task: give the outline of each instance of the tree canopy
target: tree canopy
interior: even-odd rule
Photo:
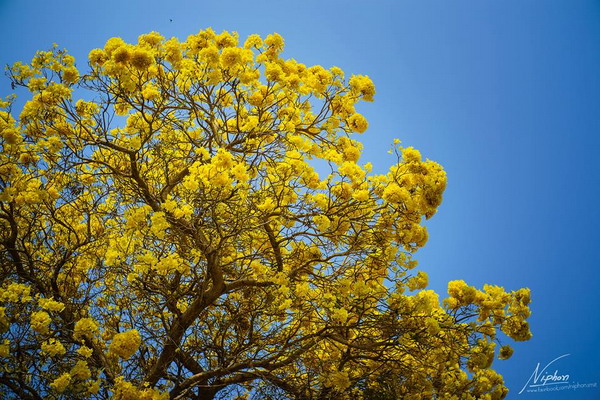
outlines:
[[[502,287],[486,285],[480,290],[461,281],[450,281],[445,300],[428,288],[428,275],[417,268],[413,253],[428,241],[423,221],[437,213],[447,181],[443,167],[395,141],[391,149],[397,160],[386,174],[372,174],[370,163],[359,163],[362,146],[355,136],[368,130],[367,119],[354,108],[359,101],[372,101],[376,90],[368,75],[345,76],[339,67],[310,66],[282,57],[284,42],[280,35],[251,35],[240,45],[237,34],[206,29],[181,41],[152,32],[140,36],[135,45],[114,37],[101,49],[91,50],[87,69],[77,69],[74,58],[60,48],[37,52],[30,63],[17,63],[7,69],[12,84],[28,98],[17,114],[13,94],[0,103],[0,390],[2,398],[50,399],[248,399],[501,399],[508,393],[501,376],[491,368],[494,357],[510,358],[510,346],[495,347],[501,338],[529,340],[529,289],[506,292]]]

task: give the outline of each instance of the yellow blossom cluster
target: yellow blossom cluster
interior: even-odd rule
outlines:
[[[73,336],[75,340],[84,340],[85,338],[89,339],[93,338],[96,333],[97,333],[99,329],[98,325],[94,319],[90,318],[82,318],[76,322],[74,327]]]
[[[26,302],[31,300],[30,293],[31,289],[28,285],[12,282],[7,285],[7,286],[0,289],[0,297],[1,301],[6,302]]]
[[[49,325],[52,321],[50,315],[44,311],[38,311],[31,314],[31,328],[35,331],[41,334],[45,334],[48,333]]]
[[[141,343],[141,338],[139,333],[136,329],[132,329],[127,331],[116,334],[112,339],[110,346],[110,351],[115,354],[124,359],[129,359],[138,349]]]
[[[346,76],[338,66],[307,65],[284,56],[285,40],[277,33],[240,39],[237,33],[206,29],[181,40],[150,32],[131,44],[117,37],[89,53],[89,70],[79,71],[72,56],[57,47],[36,53],[30,63],[16,63],[7,70],[12,83],[27,96],[19,113],[12,95],[0,101],[0,249],[4,265],[0,285],[0,364],[7,381],[32,391],[31,397],[100,398],[160,400],[277,393],[290,398],[394,398],[497,399],[507,395],[501,376],[493,370],[493,358],[507,359],[513,352],[509,345],[498,347],[498,330],[515,340],[529,340],[530,290],[507,291],[491,284],[477,289],[460,280],[449,282],[446,300],[428,288],[428,273],[416,270],[415,252],[426,244],[428,233],[423,221],[437,213],[446,185],[446,173],[439,164],[423,158],[418,150],[393,141],[394,163],[385,174],[375,174],[372,163],[361,161],[362,145],[355,137],[369,130],[367,102],[374,101],[375,85],[367,75]],[[0,392],[20,396],[0,381]]]
[[[452,310],[473,305],[478,308],[478,320],[484,333],[491,337],[495,337],[496,330],[492,326],[498,326],[508,336],[517,341],[529,340],[531,336],[529,325],[526,320],[530,315],[529,305],[530,301],[530,289],[524,288],[511,292],[506,292],[502,287],[485,284],[482,292],[460,280],[448,282],[448,293],[450,297],[444,300],[446,307]],[[502,358],[507,358],[505,354]]]
[[[169,400],[169,394],[165,392],[160,392],[159,390],[150,388],[139,388],[135,385],[122,377],[118,377],[114,387],[114,391],[113,398],[116,400]]]
[[[50,384],[50,387],[56,391],[56,392],[60,393],[64,392],[71,382],[71,375],[68,373],[63,373]]]
[[[49,311],[55,312],[59,312],[64,310],[65,306],[62,302],[55,301],[54,299],[50,298],[51,299],[39,298],[38,303],[42,309]]]
[[[4,339],[3,343],[1,344],[0,345],[0,357],[8,357],[10,354],[10,342],[8,339]]]
[[[41,344],[41,351],[51,357],[62,355],[67,351],[64,346],[58,339],[52,338]]]

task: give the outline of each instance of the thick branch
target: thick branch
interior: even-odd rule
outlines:
[[[3,216],[9,223],[11,229],[9,238],[2,242],[13,260],[17,274],[22,278],[31,283],[34,284],[40,293],[45,293],[45,288],[42,283],[25,270],[23,263],[16,244],[18,236],[18,227],[13,215],[10,213]],[[12,210],[12,204],[11,206],[11,212]]]
[[[151,206],[153,210],[157,211],[159,208],[159,206],[154,197],[153,197],[147,184],[140,175],[139,170],[137,164],[136,157],[135,153],[129,153],[130,160],[131,174],[132,177],[138,185],[142,192],[142,195],[147,203],[147,204]]]
[[[169,179],[167,184],[164,186],[160,192],[160,199],[164,202],[171,191],[171,190],[187,176],[189,172],[189,168],[185,167],[171,179]]]
[[[270,359],[258,361],[248,361],[234,364],[224,368],[217,369],[210,371],[206,371],[196,374],[189,378],[180,385],[180,390],[184,392],[198,384],[211,378],[224,376],[242,371],[257,375],[261,375],[260,369],[271,371],[288,365],[296,360],[302,354],[315,345],[318,341],[318,339],[312,339],[307,343],[294,351],[283,359],[277,360],[279,357],[275,356],[270,358]],[[248,370],[255,370],[253,371],[246,371]]]
[[[4,375],[0,377],[0,384],[3,384],[20,397],[18,398],[29,400],[29,399],[36,400],[42,400],[42,396],[38,395],[36,391],[27,385],[21,380],[17,380],[14,378],[8,377]]]
[[[268,221],[264,226],[268,236],[270,244],[274,253],[277,265],[277,271],[280,272],[283,270],[283,261],[280,248],[273,231]]]
[[[162,351],[156,362],[149,372],[145,380],[148,383],[153,386],[164,376],[166,370],[176,357],[176,353],[184,333],[205,309],[226,291],[222,273],[217,256],[213,253],[207,257],[207,267],[212,280],[212,286],[206,291],[197,296],[185,312],[180,316],[176,317],[172,326],[167,335]]]

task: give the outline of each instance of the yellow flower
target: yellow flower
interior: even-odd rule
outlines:
[[[296,284],[295,289],[296,294],[300,297],[305,297],[310,294],[311,289],[310,288],[310,284],[307,282],[304,282]]]
[[[31,316],[30,322],[32,329],[41,334],[45,334],[48,333],[48,327],[52,320],[51,319],[48,313],[43,311],[33,312]]]
[[[358,113],[355,113],[348,118],[347,123],[350,128],[354,131],[359,133],[363,133],[367,130],[368,126],[368,123],[365,117]]]
[[[196,178],[195,176],[189,175],[184,180],[182,184],[182,186],[188,190],[193,192],[198,190],[199,186],[199,182]]]
[[[462,305],[466,305],[471,303],[475,300],[477,293],[475,288],[469,286],[462,280],[456,280],[448,282],[448,294],[453,298],[457,299]]]
[[[47,342],[42,343],[41,348],[42,352],[52,357],[63,354],[67,351],[66,350],[62,343],[56,339],[55,338],[51,338],[46,341]]]
[[[349,81],[351,92],[358,96],[358,95],[362,96],[362,99],[366,101],[373,101],[373,97],[375,93],[375,88],[373,83],[368,76],[358,75],[353,75]]]
[[[217,153],[213,158],[211,162],[213,164],[219,168],[226,169],[230,169],[233,165],[233,155],[226,150],[221,148],[217,151]]]
[[[79,360],[72,368],[70,372],[70,376],[73,378],[81,380],[86,380],[90,378],[91,376],[91,372],[88,366],[86,361],[82,360]]]
[[[96,380],[88,383],[88,389],[87,389],[90,394],[96,394],[98,393],[100,389],[100,385],[101,381],[100,380]]]
[[[426,326],[427,332],[431,335],[435,335],[439,333],[441,329],[436,319],[432,317],[428,317],[426,320]]]
[[[116,334],[113,338],[109,348],[110,351],[115,354],[124,359],[128,359],[136,352],[139,347],[141,343],[141,338],[138,331],[135,329]]]
[[[56,378],[50,385],[56,392],[60,393],[64,392],[70,383],[71,381],[71,377],[69,373],[63,373],[60,377]]]
[[[283,76],[283,72],[282,67],[275,63],[268,63],[266,66],[265,71],[265,75],[268,81],[280,81]]]
[[[107,54],[111,55],[115,50],[125,45],[125,42],[119,37],[115,37],[108,39],[108,40],[105,45],[104,50]]]
[[[328,377],[329,385],[333,387],[338,390],[343,391],[347,389],[351,384],[349,377],[347,372],[341,371],[335,371],[330,373]]]
[[[131,56],[131,65],[140,70],[145,70],[149,68],[153,64],[154,60],[153,56],[148,50],[141,48],[136,48],[133,52]]]
[[[181,45],[177,38],[172,38],[165,42],[166,56],[165,55],[166,60],[173,64],[178,64],[182,59]]]
[[[26,285],[17,283],[11,283],[5,288],[0,290],[0,300],[7,302],[19,302],[23,303],[31,300],[30,291],[30,287]]]
[[[155,100],[159,98],[160,98],[160,92],[157,87],[151,84],[147,84],[142,91],[142,96],[147,100]]]
[[[102,66],[106,60],[107,59],[106,54],[102,49],[94,49],[89,53],[88,58],[89,61],[92,66]]]
[[[83,117],[90,116],[96,113],[99,109],[98,105],[92,102],[88,102],[81,99],[76,102],[75,109],[78,115]]]
[[[500,348],[499,357],[499,359],[504,360],[508,359],[512,356],[513,352],[513,348],[508,345],[505,345]]]
[[[402,149],[402,153],[404,161],[407,162],[420,162],[421,160],[421,156],[420,152],[412,147],[409,147]]]
[[[116,380],[114,388],[114,400],[138,400],[140,397],[139,391],[137,389],[132,383],[127,381],[123,377],[119,376]]]
[[[244,44],[244,47],[248,49],[252,48],[256,48],[258,49],[262,47],[263,46],[263,42],[260,36],[256,34],[251,34],[246,40]]]
[[[221,62],[223,66],[227,68],[235,65],[241,62],[241,49],[236,47],[228,47],[223,50],[221,56]]]
[[[166,233],[166,229],[170,227],[170,225],[166,219],[164,212],[155,212],[151,217],[151,230],[159,239],[163,239]]]
[[[331,222],[329,218],[325,215],[320,214],[313,217],[313,220],[317,227],[317,228],[320,232],[324,232],[327,231],[331,224]]]
[[[409,290],[413,291],[416,290],[423,289],[427,286],[428,282],[428,275],[424,272],[423,271],[419,271],[416,276],[411,277],[408,281],[408,286]]]
[[[501,329],[508,336],[517,341],[522,341],[529,340],[532,336],[529,326],[528,322],[521,317],[516,316],[512,315],[514,316],[510,316],[503,321]]]
[[[164,37],[157,32],[153,31],[152,32],[138,36],[138,43],[149,46],[149,47],[154,48],[158,47],[160,44],[164,39]]]
[[[237,45],[237,33],[233,31],[233,34],[226,31],[223,31],[223,32],[215,37],[215,44],[220,48],[225,48],[232,47]]]
[[[65,306],[62,302],[55,301],[54,299],[50,298],[51,299],[39,298],[38,303],[42,309],[55,312],[60,312],[64,310]]]
[[[158,274],[163,275],[167,275],[176,271],[179,271],[180,273],[184,273],[188,272],[189,268],[188,264],[179,257],[176,253],[173,253],[159,260],[154,267]]]
[[[362,189],[364,190],[358,190],[354,192],[352,196],[355,200],[360,201],[365,201],[369,199],[370,197],[369,191],[366,189]]]
[[[337,171],[342,175],[348,177],[354,182],[364,179],[365,175],[365,171],[358,165],[354,162],[348,161],[344,161]]]
[[[0,357],[5,358],[9,356],[10,352],[10,342],[8,339],[4,339],[3,343],[1,344],[0,345]]]
[[[348,318],[349,314],[347,310],[343,308],[338,308],[333,311],[331,315],[333,320],[342,324],[346,322]]]
[[[68,84],[71,84],[76,83],[79,78],[79,74],[78,70],[74,67],[68,67],[70,68],[66,68],[63,72],[63,81]]]
[[[220,58],[219,51],[217,47],[213,46],[210,46],[205,48],[200,51],[200,56],[208,65],[212,66],[216,66],[219,64]]]
[[[392,184],[387,185],[384,190],[382,194],[382,198],[388,202],[394,204],[399,204],[410,200],[410,194],[407,189],[399,186],[395,183],[390,183]]]
[[[230,171],[231,175],[240,183],[247,182],[250,178],[245,165],[241,163],[237,163]]]
[[[216,187],[228,187],[232,184],[232,180],[229,175],[225,172],[221,172],[211,176],[210,183]]]
[[[283,50],[284,43],[284,39],[279,34],[275,33],[274,34],[270,34],[265,38],[264,43],[270,48],[279,52],[279,51]]]
[[[93,352],[94,351],[90,348],[86,346],[81,346],[76,352],[85,358],[88,358],[92,356]]]
[[[355,162],[359,160],[360,156],[360,151],[357,147],[353,146],[349,146],[345,147],[343,151],[344,160],[347,161]]]
[[[313,195],[312,195],[310,199],[318,207],[323,210],[327,210],[330,201],[329,197],[326,194],[322,193],[317,193]]]
[[[77,340],[81,341],[85,338],[91,339],[97,333],[99,329],[97,323],[91,318],[83,318],[76,322],[74,329],[73,337]]]
[[[112,59],[116,62],[122,64],[127,63],[131,58],[131,52],[129,46],[125,45],[116,49],[112,54]]]

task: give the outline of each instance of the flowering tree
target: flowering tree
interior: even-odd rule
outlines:
[[[17,63],[7,71],[14,85],[25,87],[32,93],[18,116],[12,113],[14,95],[1,103],[0,120],[0,389],[2,398],[186,399],[239,398],[303,399],[388,398],[501,399],[507,392],[501,376],[491,369],[500,330],[514,340],[529,340],[529,289],[508,292],[494,285],[479,290],[461,281],[449,282],[446,300],[427,288],[426,272],[412,272],[417,263],[411,255],[428,240],[421,220],[435,215],[446,184],[445,173],[437,163],[423,160],[416,149],[393,146],[398,162],[384,175],[371,174],[371,164],[358,164],[362,145],[353,137],[367,129],[367,120],[354,109],[357,101],[373,101],[375,87],[367,76],[354,75],[347,79],[339,68],[308,67],[294,60],[282,58],[283,40],[279,35],[251,36],[239,47],[237,33],[215,34],[210,28],[180,42],[152,33],[140,36],[137,45],[115,38],[89,54],[89,69],[83,74],[75,66],[73,57],[58,49],[37,53],[30,64]],[[513,350],[503,345],[498,357],[508,358]]]

